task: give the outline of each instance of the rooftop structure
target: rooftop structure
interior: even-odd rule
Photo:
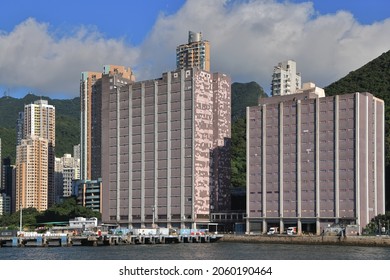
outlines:
[[[177,46],[176,51],[176,61],[177,69],[181,69],[197,67],[202,70],[210,72],[210,46],[208,41],[203,40],[201,31],[198,33],[190,31],[189,30],[188,43]]]

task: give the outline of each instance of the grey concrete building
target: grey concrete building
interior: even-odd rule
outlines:
[[[165,227],[197,228],[207,226],[210,220],[210,213],[228,210],[230,201],[228,190],[230,183],[230,168],[231,94],[231,82],[229,77],[223,74],[213,74],[193,68],[164,73],[161,78],[125,84],[120,82],[120,77],[103,75],[102,80],[103,95],[102,104],[102,176],[103,182],[102,205],[102,221],[108,223],[114,223],[135,228],[156,226]]]
[[[360,232],[374,216],[385,213],[384,146],[384,102],[369,93],[356,93],[319,98],[315,93],[303,93],[293,95],[262,98],[256,107],[247,107],[247,232],[266,232],[269,227],[276,226],[282,231],[289,226],[297,226],[299,232],[310,232],[318,234],[327,226],[334,223],[358,225]]]
[[[72,195],[76,196],[78,205],[81,205],[94,211],[102,213],[101,205],[102,207],[102,195],[101,197],[102,189],[102,179],[97,180],[81,180],[73,181],[72,186]]]
[[[102,75],[118,75],[122,76],[123,80],[134,81],[135,77],[131,69],[127,67],[114,65],[104,65],[103,72],[82,72],[80,82],[81,117],[80,161],[80,178],[83,180],[96,180],[101,177],[101,123],[102,92],[101,83]]]

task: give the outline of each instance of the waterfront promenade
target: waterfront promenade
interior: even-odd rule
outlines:
[[[57,234],[44,235],[40,234],[33,234],[31,235],[24,235],[16,236],[0,237],[0,247],[38,247],[61,246],[96,246],[125,245],[148,244],[158,244],[181,243],[210,243],[215,242],[221,239],[224,235],[212,234],[168,235],[159,234],[137,235],[100,235],[102,236],[92,235],[87,236],[83,235]]]
[[[98,246],[152,244],[187,243],[210,243],[218,241],[220,242],[249,243],[299,244],[308,245],[335,245],[358,246],[372,246],[390,247],[390,236],[386,235],[378,236],[331,236],[301,235],[295,235],[291,236],[282,234],[280,235],[264,235],[224,234],[188,235],[163,235],[159,234],[155,235],[106,235],[98,236],[94,235],[90,236],[58,234],[46,235],[9,237],[0,237],[0,247],[38,247],[61,246]]]
[[[386,235],[376,236],[323,236],[311,235],[313,236],[305,235],[300,236],[296,235],[292,236],[284,235],[243,235],[225,234],[221,240],[221,242],[229,242],[252,243],[270,243],[293,244],[301,244],[334,245],[377,246],[390,246],[390,236]]]

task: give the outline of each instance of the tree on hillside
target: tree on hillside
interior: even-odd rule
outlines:
[[[234,121],[241,117],[245,117],[246,113],[246,107],[257,106],[259,98],[268,97],[261,86],[255,82],[244,83],[240,83],[234,82],[231,87],[231,109],[232,121]]]
[[[246,118],[238,118],[232,125],[232,142],[231,153],[232,157],[231,164],[231,183],[233,187],[241,187],[245,188],[246,184]]]
[[[269,96],[263,91],[262,87],[255,82],[243,83],[236,83],[238,82],[232,84],[232,100],[231,104],[232,108],[232,125],[231,138],[232,142],[231,151],[231,183],[233,187],[239,187],[246,188],[246,108],[249,107],[258,105],[259,98],[264,98]]]
[[[378,215],[372,219],[371,220],[369,224],[364,228],[363,232],[366,234],[390,234],[390,212],[385,212],[387,213]]]
[[[89,218],[93,217],[100,218],[100,213],[94,211],[85,207],[78,205],[75,196],[67,198],[61,203],[55,205],[43,212],[37,217],[37,223],[58,222],[67,221],[76,217],[82,217]]]
[[[0,227],[7,227],[10,229],[19,229],[20,223],[20,211],[18,211],[12,214],[7,214],[0,216]],[[34,208],[26,208],[22,210],[22,224],[23,228],[27,228],[34,227],[36,223],[36,218],[39,214],[39,212]]]
[[[67,222],[71,219],[78,217],[83,217],[88,218],[95,217],[99,219],[101,218],[100,213],[84,207],[77,204],[75,196],[67,198],[61,203],[55,205],[45,211],[41,212],[38,211],[34,208],[27,208],[22,210],[22,221],[23,227],[33,230],[38,224],[50,222]],[[7,227],[10,229],[19,229],[20,219],[20,210],[12,214],[6,214],[0,217],[0,227]]]

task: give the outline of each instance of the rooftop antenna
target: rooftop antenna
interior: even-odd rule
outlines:
[[[4,97],[8,98],[10,95],[10,90],[8,87],[4,92],[4,94],[3,92]]]

